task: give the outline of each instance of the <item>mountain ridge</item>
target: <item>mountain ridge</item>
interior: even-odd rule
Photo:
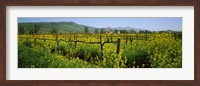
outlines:
[[[112,30],[110,31],[114,32],[114,30],[120,30],[133,31],[133,30],[137,32],[138,33],[140,31],[145,31],[145,29],[132,27],[128,26],[124,27],[112,27],[98,28],[90,26],[79,24],[71,21],[69,22],[61,21],[59,22],[19,22],[18,25],[18,30],[19,28],[19,27],[23,27],[25,31],[25,33],[29,33],[30,30],[34,28],[35,25],[37,25],[42,29],[38,32],[41,33],[51,33],[52,28],[53,29],[56,29],[59,34],[66,33],[85,33],[85,32],[84,28],[87,27],[88,27],[89,34],[90,33],[101,32],[101,28],[102,29],[105,31]]]

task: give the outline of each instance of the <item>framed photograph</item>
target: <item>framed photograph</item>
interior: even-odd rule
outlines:
[[[196,86],[200,85],[199,80],[200,75],[199,66],[199,42],[200,38],[199,23],[199,0],[155,0],[151,1],[139,0],[105,0],[101,1],[95,0],[75,0],[67,1],[61,0],[57,1],[51,0],[47,1],[27,0],[8,0],[10,1],[3,0],[0,7],[2,16],[0,16],[1,21],[0,38],[0,70],[0,85],[4,86],[11,85],[28,85],[33,86],[37,85],[41,86],[46,85],[83,85],[137,85],[146,86],[150,85],[177,86],[177,85]]]

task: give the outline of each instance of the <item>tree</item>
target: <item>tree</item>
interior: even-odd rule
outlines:
[[[145,30],[144,31],[140,30],[139,33],[153,33],[151,31]]]
[[[54,28],[49,32],[52,34],[57,34],[59,32]]]
[[[138,33],[134,30],[131,30],[128,32],[133,33]]]
[[[139,33],[144,33],[145,31],[140,30]]]
[[[97,28],[96,30],[95,28],[95,33],[99,33]]]
[[[42,28],[38,25],[35,25],[34,28],[34,33],[37,34],[41,29]]]
[[[153,33],[151,31],[147,30],[144,31],[147,33]]]
[[[30,29],[29,32],[29,34],[34,34],[34,29]]]
[[[18,28],[18,34],[24,34],[25,32],[25,31],[24,27],[20,26]]]
[[[114,33],[118,33],[118,29],[117,31],[115,28]]]
[[[102,28],[101,31],[101,33],[104,33],[104,28]]]
[[[128,31],[126,30],[120,30],[120,33],[128,33]]]
[[[89,31],[87,26],[85,26],[84,29],[85,33],[88,33]]]

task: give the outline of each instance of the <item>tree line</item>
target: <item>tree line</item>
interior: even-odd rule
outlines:
[[[31,34],[39,34],[39,31],[41,31],[41,26],[37,25],[33,25],[35,26],[29,30],[28,33]],[[18,34],[25,34],[26,32],[25,33],[25,28],[23,26],[19,26],[18,29]],[[52,29],[50,32],[52,34],[57,34],[58,33],[57,29],[53,28]]]
[[[175,31],[170,30],[164,31],[156,31],[142,30],[138,31],[131,29],[133,30],[123,30],[125,29],[121,30],[116,30],[118,29],[113,30],[111,29],[109,30],[105,28],[100,28],[102,29],[96,29],[95,28],[94,33],[182,33],[182,31],[177,32]],[[39,25],[34,25],[33,28],[32,28],[27,32],[25,32],[25,28],[23,26],[19,26],[18,29],[18,34],[23,34],[27,33],[32,34],[39,34],[39,31],[41,31],[41,26]],[[49,33],[53,34],[57,34],[58,32],[59,31],[55,28],[52,28]],[[86,25],[84,28],[84,33],[88,34],[89,33],[90,33],[89,29]]]

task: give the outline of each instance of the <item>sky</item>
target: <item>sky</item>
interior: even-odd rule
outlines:
[[[182,31],[182,18],[180,17],[161,17],[163,18],[157,17],[159,18],[155,17],[156,18],[149,17],[143,18],[145,17],[140,18],[136,17],[101,17],[86,17],[88,18],[80,17],[72,17],[74,18],[66,17],[40,17],[42,18],[36,17],[22,17],[18,18],[18,23],[27,22],[74,22],[78,24],[90,26],[98,28],[102,28],[111,27],[111,28],[116,27],[131,27],[148,30],[153,31],[167,30]]]

